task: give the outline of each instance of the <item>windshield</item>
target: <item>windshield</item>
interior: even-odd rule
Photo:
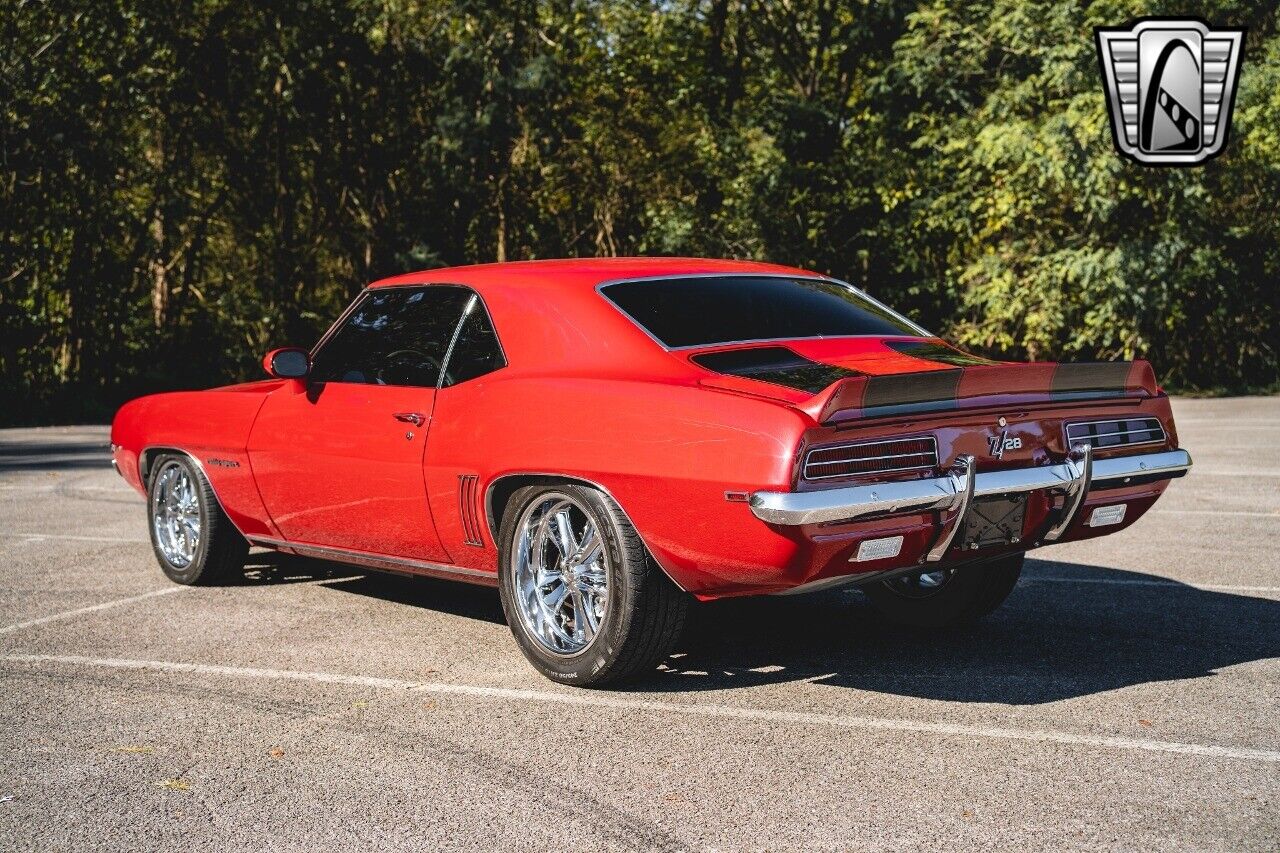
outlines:
[[[925,332],[904,318],[847,285],[825,280],[767,276],[725,276],[657,279],[617,283],[603,286],[600,292],[668,349],[749,341],[842,336],[885,335],[923,336]]]

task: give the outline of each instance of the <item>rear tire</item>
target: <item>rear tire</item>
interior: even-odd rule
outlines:
[[[235,583],[243,578],[243,567],[250,547],[223,511],[210,485],[198,467],[185,455],[167,454],[155,459],[148,489],[148,527],[154,552],[162,570],[170,580],[183,585],[215,585]]]
[[[996,609],[1012,591],[1020,575],[1025,557],[1022,553],[955,568],[907,575],[866,585],[861,589],[877,610],[889,621],[912,628],[931,630],[962,627],[976,622]],[[922,574],[927,581],[943,574],[945,579],[933,586],[921,582]]]
[[[527,486],[516,491],[507,504],[500,529],[499,590],[506,619],[521,651],[540,673],[559,683],[594,687],[616,683],[650,671],[671,652],[681,635],[690,604],[689,596],[677,588],[651,559],[637,532],[612,498],[595,489],[575,484]]]

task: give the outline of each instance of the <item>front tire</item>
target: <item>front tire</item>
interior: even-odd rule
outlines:
[[[162,570],[170,580],[183,585],[209,585],[233,583],[241,578],[249,546],[223,511],[208,481],[188,456],[172,454],[162,456],[155,460],[148,490],[148,526],[154,552]]]
[[[535,668],[553,681],[581,686],[613,684],[653,669],[672,649],[682,633],[690,598],[673,584],[653,562],[635,530],[615,502],[598,490],[574,484],[527,486],[515,492],[508,503],[501,524],[499,572],[501,602],[509,625],[522,652]]]
[[[874,607],[889,621],[912,628],[930,630],[962,627],[976,622],[996,609],[1012,591],[1020,575],[1025,560],[1022,553],[954,568],[913,573],[888,580],[870,583],[861,588]]]

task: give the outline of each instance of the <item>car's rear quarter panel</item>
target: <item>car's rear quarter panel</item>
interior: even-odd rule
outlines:
[[[807,422],[802,415],[777,404],[686,384],[583,377],[503,377],[499,376],[442,390],[438,398],[427,450],[428,490],[441,539],[459,564],[491,570],[494,565],[496,530],[490,529],[483,548],[461,546],[465,533],[457,510],[458,476],[473,473],[480,477],[477,512],[485,513],[484,494],[501,478],[528,475],[560,475],[600,484],[619,502],[660,564],[683,588],[701,594],[730,586],[762,584],[795,558],[797,542],[759,523],[745,502],[726,500],[726,491],[743,493],[763,487],[786,488],[791,480],[795,451]]]

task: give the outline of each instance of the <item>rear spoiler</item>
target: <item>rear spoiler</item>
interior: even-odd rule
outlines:
[[[1145,398],[1160,395],[1152,367],[1146,360],[1127,362],[1069,363],[1007,363],[971,366],[945,370],[852,377],[835,382],[797,407],[819,423],[837,423],[850,420],[951,411],[992,406],[1007,406],[1128,397]]]

